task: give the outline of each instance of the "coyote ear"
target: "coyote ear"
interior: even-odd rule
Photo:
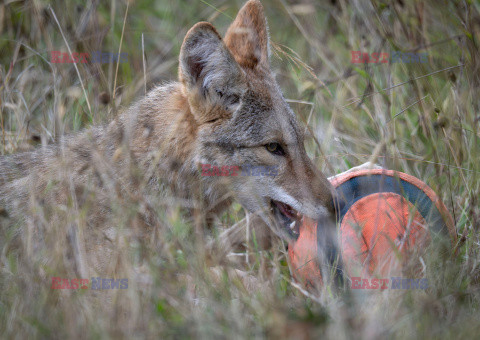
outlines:
[[[187,91],[198,90],[204,96],[223,92],[225,88],[235,88],[235,83],[238,83],[242,73],[239,66],[223,42],[220,36],[216,30],[210,23],[204,22],[200,22],[195,25],[188,31],[181,48],[179,63],[179,75],[181,82],[186,86]]]
[[[239,64],[243,67],[253,69],[258,66],[265,68],[269,68],[269,41],[267,24],[262,5],[259,0],[250,0],[242,7],[234,21],[229,28],[225,36],[225,42]]]

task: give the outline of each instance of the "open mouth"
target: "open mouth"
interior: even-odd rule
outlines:
[[[271,199],[271,208],[274,215],[277,221],[283,229],[285,231],[292,237],[297,238],[299,234],[299,230],[300,220],[301,217],[298,212],[289,205],[285,203]]]

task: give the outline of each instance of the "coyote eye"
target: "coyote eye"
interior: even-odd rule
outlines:
[[[270,143],[265,145],[266,149],[270,152],[277,155],[284,156],[285,154],[285,152],[279,143]]]

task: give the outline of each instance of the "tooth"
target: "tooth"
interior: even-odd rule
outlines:
[[[293,230],[295,226],[296,222],[297,221],[295,221],[291,223],[289,227],[290,227],[291,230]]]

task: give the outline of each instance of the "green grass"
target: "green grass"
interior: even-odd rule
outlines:
[[[123,267],[119,274],[129,278],[129,289],[114,292],[108,308],[100,309],[92,291],[50,290],[51,276],[76,278],[63,264],[60,250],[57,263],[19,263],[13,252],[2,249],[0,269],[0,329],[6,338],[116,337],[211,338],[325,337],[330,338],[471,338],[479,336],[480,269],[479,238],[480,153],[479,136],[480,104],[479,3],[475,1],[305,1],[292,4],[285,0],[263,0],[273,45],[272,64],[280,85],[300,120],[307,121],[319,144],[309,137],[305,145],[319,168],[330,176],[369,160],[420,178],[437,192],[454,216],[459,242],[456,256],[452,247],[428,250],[425,260],[429,289],[422,291],[356,292],[345,297],[322,290],[318,296],[307,296],[292,283],[283,242],[277,241],[269,251],[253,251],[254,261],[219,265],[200,250],[194,226],[178,211],[163,216],[166,225],[156,231],[149,245],[129,244],[119,249]],[[177,78],[178,54],[185,33],[195,22],[208,20],[224,33],[243,2],[239,1],[130,1],[122,40],[121,36],[127,6],[125,1],[98,2],[44,1],[14,1],[0,4],[0,65],[1,155],[27,150],[65,134],[108,121],[153,85]],[[67,51],[60,27],[72,52],[117,52],[122,41],[122,52],[128,52],[128,64],[114,64],[78,64],[78,75],[72,64],[49,64],[51,50]],[[428,53],[428,63],[351,64],[351,52],[358,50],[365,52],[419,51]],[[152,282],[138,284],[131,268],[143,258]],[[221,218],[226,227],[243,218],[243,211],[236,205]],[[117,214],[119,228],[125,228],[138,207],[133,205]],[[142,51],[146,59],[146,73],[143,69]],[[60,240],[52,240],[54,248]],[[85,86],[86,98],[80,80]]]

